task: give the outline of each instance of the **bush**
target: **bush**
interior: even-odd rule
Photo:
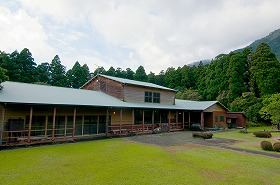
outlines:
[[[245,128],[244,128],[240,130],[239,133],[249,133],[249,131]]]
[[[213,135],[212,133],[202,132],[198,132],[196,133],[192,133],[193,137],[200,137],[206,139],[211,139]]]
[[[280,152],[280,142],[277,142],[273,144],[273,148],[275,150],[273,151]]]
[[[271,138],[272,136],[270,132],[268,131],[258,131],[253,133],[256,137],[265,138]]]
[[[262,141],[261,144],[261,148],[264,150],[269,151],[273,151],[273,147],[271,142],[269,141]]]

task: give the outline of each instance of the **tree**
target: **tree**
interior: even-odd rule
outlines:
[[[108,69],[110,70],[107,70],[106,75],[111,76],[115,76],[116,71],[115,70],[112,66]]]
[[[66,70],[65,66],[62,65],[60,59],[58,55],[56,55],[53,59],[50,65],[50,84],[53,86],[58,86],[65,87],[67,86],[67,82],[65,74],[66,74]]]
[[[171,67],[167,68],[167,69],[165,73],[165,86],[169,87],[170,88],[174,88],[172,89],[178,88],[176,89],[180,88],[180,83],[181,79],[180,72],[177,72],[182,68],[180,68],[176,70],[175,68]]]
[[[6,74],[9,78],[10,81],[19,81],[20,79],[20,75],[18,63],[18,56],[19,54],[16,49],[15,51],[10,54],[6,54],[5,52],[0,52],[0,67],[1,67],[7,70]]]
[[[134,76],[135,73],[129,68],[126,68],[126,79],[130,79],[133,80]]]
[[[185,91],[181,92],[183,91],[179,91],[176,95],[176,98],[179,99],[189,100],[198,101],[202,100],[202,96],[198,93],[199,92],[193,89],[185,89]]]
[[[264,99],[262,103],[263,103],[263,106],[260,111],[260,114],[263,119],[270,121],[275,124],[279,124],[280,122],[280,113],[279,115],[280,109],[280,93],[276,93],[278,94],[273,94],[273,95]]]
[[[3,86],[1,84],[3,82],[7,80],[8,80],[8,76],[6,74],[7,70],[0,67],[0,91],[2,90]]]
[[[165,74],[164,70],[161,70],[159,74],[157,75],[156,76],[156,84],[163,86],[164,86],[165,82]]]
[[[151,72],[148,74],[148,82],[150,83],[154,83],[155,85],[156,81],[156,78],[155,73]]]
[[[257,48],[255,53],[253,53],[251,61],[251,66],[250,70],[251,74],[251,79],[252,83],[250,83],[255,85],[253,92],[258,96],[258,91],[256,90],[259,90],[259,96],[262,96],[274,94],[280,92],[280,64],[275,55],[271,50],[269,45],[265,43],[261,43]]]
[[[37,66],[36,71],[37,69],[38,78],[38,82],[45,84],[50,84],[50,78],[51,74],[50,69],[50,64],[46,62],[44,63],[42,63]]]
[[[36,63],[35,63],[31,53],[27,48],[24,48],[19,54],[17,59],[18,65],[18,71],[20,75],[20,79],[17,80],[20,82],[32,83],[38,81],[36,71]]]
[[[66,74],[67,79],[68,83],[68,85],[66,86],[73,88],[78,88],[82,86],[84,84],[89,80],[89,74],[88,67],[86,65],[82,66],[80,65],[78,61],[77,61],[72,68],[73,69],[68,70]]]
[[[134,77],[135,80],[146,82],[148,81],[148,77],[143,66],[139,66],[136,71]]]
[[[122,71],[122,68],[118,67],[115,72],[115,76],[121,78],[125,78],[126,77],[126,73],[123,69]]]
[[[255,94],[251,92],[244,92],[241,97],[236,98],[231,104],[230,106],[230,110],[234,112],[244,112],[247,118],[247,120],[255,123],[259,122],[261,119],[259,112],[262,107],[262,102],[261,98],[259,98],[255,97]]]
[[[94,76],[101,74],[106,74],[106,69],[105,71],[104,67],[100,66],[98,66],[94,72],[93,75]]]

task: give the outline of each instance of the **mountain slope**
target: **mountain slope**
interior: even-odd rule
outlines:
[[[250,44],[248,47],[250,47],[255,51],[258,45],[263,42],[268,44],[271,48],[272,52],[276,55],[277,59],[280,61],[280,29],[279,29],[272,32],[267,36],[257,40]],[[237,51],[241,51],[245,48],[236,50]]]

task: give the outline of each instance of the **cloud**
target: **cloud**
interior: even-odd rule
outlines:
[[[30,16],[22,9],[18,9],[17,11],[13,12],[6,8],[0,6],[0,25],[1,23],[0,32],[0,46],[1,50],[3,50],[7,52],[11,52],[17,49],[20,52],[23,48],[27,48],[33,53],[33,57],[40,59],[38,60],[47,58],[54,53],[54,49],[48,45],[47,41],[49,36],[44,32],[43,27],[36,18]]]
[[[169,67],[176,67],[196,61],[213,58],[221,53],[226,53],[247,45],[259,38],[280,27],[280,18],[279,14],[280,0],[268,0],[264,1],[256,0],[237,0],[233,1],[227,0],[179,0],[175,1],[163,0],[144,0],[140,1],[112,0],[101,1],[97,0],[84,0],[80,2],[73,0],[51,0],[47,1],[19,0],[17,6],[12,8],[1,8],[0,21],[6,28],[0,28],[2,33],[6,36],[1,48],[17,48],[26,45],[34,55],[38,55],[42,58],[53,58],[54,54],[58,54],[67,67],[71,68],[77,60],[83,61],[93,68],[96,68],[95,64],[107,68],[111,66],[115,68],[120,67],[124,69],[128,67],[135,71],[139,65],[143,65],[147,72],[152,71],[158,73],[161,69],[165,70]],[[6,39],[10,39],[15,43],[11,44],[5,43]],[[10,35],[9,30],[16,30],[14,35]],[[21,16],[21,22],[17,18]]]

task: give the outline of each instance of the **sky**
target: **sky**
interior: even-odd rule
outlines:
[[[164,0],[54,0],[42,1],[36,0],[0,0],[0,50],[10,53],[16,50],[20,51],[24,48],[28,48],[37,64],[44,62],[50,63],[55,55],[59,56],[62,63],[67,69],[71,69],[77,60],[81,65],[87,64],[92,72],[100,65],[107,70],[111,67],[125,69],[130,68],[134,71],[141,65],[145,68],[147,75],[151,71],[157,74],[162,70],[172,67],[176,68],[194,62],[214,58],[220,54],[225,53],[247,46],[257,39],[264,37],[273,31],[280,28],[280,0]]]

